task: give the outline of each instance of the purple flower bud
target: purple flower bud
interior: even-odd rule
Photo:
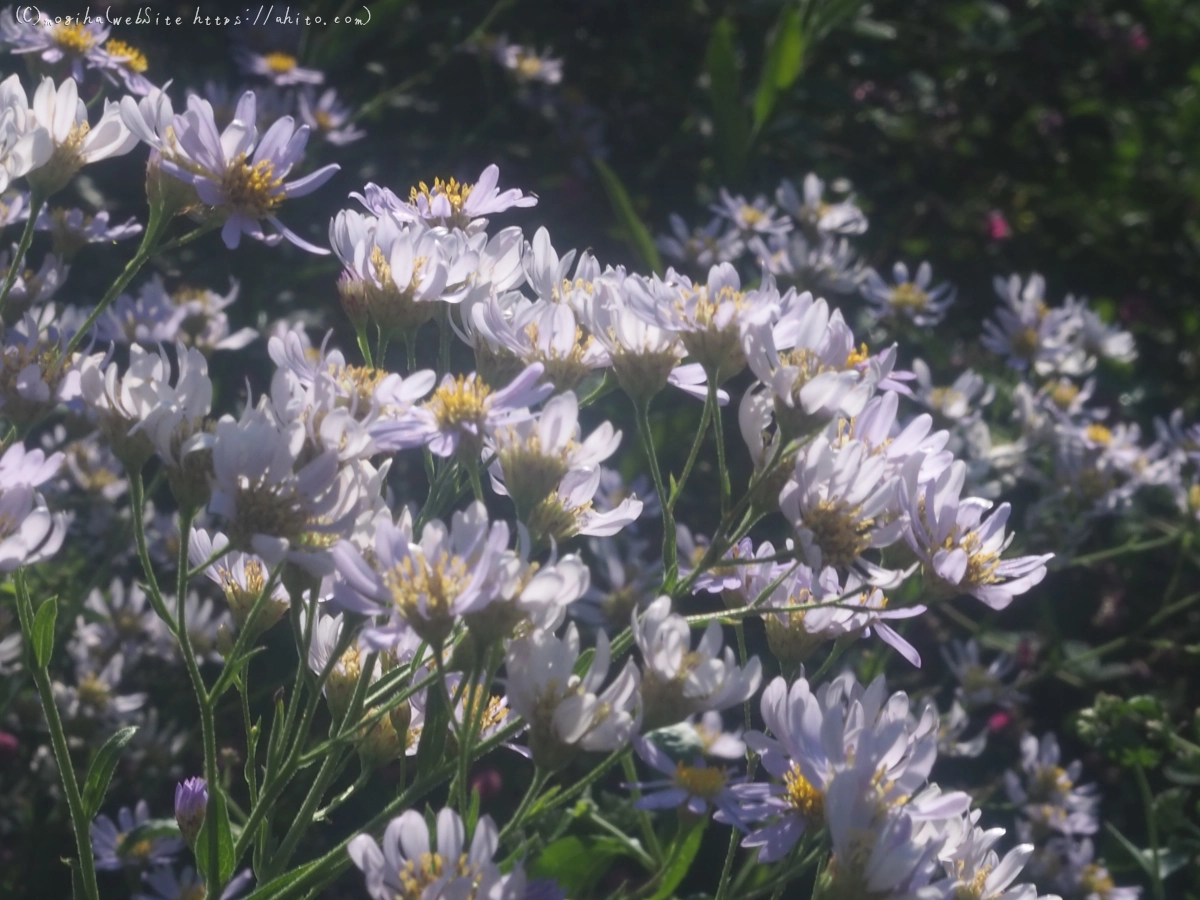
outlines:
[[[204,778],[193,777],[177,785],[175,795],[175,814],[176,820],[185,839],[189,844],[193,843],[204,821],[208,799],[207,783]]]

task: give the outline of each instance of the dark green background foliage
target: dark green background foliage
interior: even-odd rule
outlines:
[[[1135,333],[1141,356],[1129,370],[1103,370],[1101,390],[1117,418],[1149,423],[1181,405],[1194,421],[1200,403],[1200,3],[1178,0],[1111,2],[936,0],[827,5],[824,20],[772,2],[649,0],[520,0],[371,3],[372,24],[361,28],[262,32],[196,27],[116,33],[147,51],[152,80],[192,86],[230,76],[232,41],[291,42],[354,105],[368,104],[366,139],[345,148],[316,148],[320,162],[336,160],[343,170],[323,191],[287,205],[283,218],[306,238],[323,244],[327,221],[369,179],[397,189],[437,176],[473,179],[487,163],[499,163],[502,183],[539,194],[538,208],[507,214],[503,224],[547,225],[558,249],[591,247],[601,261],[646,270],[649,255],[609,196],[622,185],[650,234],[662,232],[672,211],[699,225],[722,184],[736,194],[771,193],[781,177],[848,178],[872,223],[858,245],[876,268],[925,259],[959,287],[959,300],[939,332],[941,357],[989,371],[975,340],[994,303],[992,276],[1041,271],[1056,302],[1065,293],[1086,294],[1104,315]],[[968,787],[996,805],[992,823],[1008,826],[998,774],[1014,762],[1019,730],[1059,731],[1069,759],[1081,756],[1105,795],[1104,818],[1138,847],[1149,845],[1135,771],[1147,771],[1172,871],[1168,896],[1197,897],[1199,738],[1195,719],[1200,628],[1194,616],[1179,620],[1171,640],[1131,640],[1119,658],[1070,667],[1033,688],[1028,721],[999,724],[988,754],[938,773],[944,787]],[[1057,573],[1006,616],[994,642],[1063,659],[1127,635],[1156,608],[1178,559],[1173,546]],[[336,302],[337,261],[247,241],[230,255],[212,239],[184,253],[177,276],[221,290],[231,274],[243,284],[234,326],[302,312],[347,349],[355,343]],[[71,852],[66,819],[26,795],[28,832],[2,837],[0,887],[2,896],[61,896],[66,875],[51,847]],[[487,32],[552,50],[566,61],[563,83],[550,94],[516,88],[486,55],[459,49],[483,21]],[[69,202],[100,201],[117,219],[146,213],[139,185],[144,151],[87,172],[86,193]],[[653,415],[669,469],[678,470],[695,427],[701,406],[661,402]],[[215,380],[265,389],[269,363],[263,341],[213,367]],[[72,291],[99,295],[126,257],[92,251],[72,275]],[[724,834],[709,836],[680,894],[709,889],[723,856]],[[1138,883],[1142,872],[1117,835],[1101,833],[1097,839],[1120,884]],[[936,673],[938,644],[951,634],[949,622],[930,612],[910,636]],[[702,522],[716,474],[702,468],[678,518]],[[0,794],[11,795],[29,761],[27,746],[0,754]],[[105,808],[137,799],[136,773],[119,771]],[[1140,536],[1119,520],[1102,527],[1092,543],[1102,549]],[[622,397],[602,401],[600,413],[621,423],[631,447],[632,421]],[[1197,590],[1197,568],[1185,543],[1177,597]],[[39,578],[78,583],[68,555]],[[490,803],[509,809],[525,786],[503,783]],[[600,880],[601,889],[616,889],[628,863],[617,861]],[[988,231],[991,212],[1003,216],[1012,233],[1001,239]],[[354,878],[342,880],[336,896],[362,896]],[[743,483],[747,460],[738,448],[734,484]],[[240,734],[240,713],[230,709],[228,733]],[[418,348],[422,363],[433,361],[432,340]],[[336,3],[306,6],[331,18]],[[615,174],[607,189],[595,160]],[[726,433],[736,434],[736,416],[726,410]]]

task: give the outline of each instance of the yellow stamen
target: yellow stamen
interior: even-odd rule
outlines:
[[[92,48],[96,42],[96,36],[86,28],[82,22],[73,24],[63,24],[54,26],[51,33],[52,40],[61,48],[70,53],[82,55]]]
[[[793,763],[791,768],[784,778],[784,784],[786,791],[786,798],[791,806],[810,823],[815,823],[823,821],[824,813],[824,796],[822,792],[806,779],[797,764]]]
[[[137,73],[144,73],[148,67],[148,62],[144,54],[131,45],[119,40],[111,39],[105,43],[105,50],[130,70]]]
[[[687,766],[679,761],[675,775],[676,783],[690,794],[710,800],[722,791],[726,784],[725,768]]]
[[[223,176],[222,188],[232,210],[256,219],[265,218],[273,214],[281,204],[285,196],[279,189],[283,183],[283,176],[275,176],[274,165],[269,159],[264,159],[252,165],[248,163],[246,153],[241,153],[229,166]]]
[[[266,66],[270,72],[277,74],[284,74],[293,71],[297,66],[297,59],[293,56],[284,52],[275,51],[264,56],[263,59]]]

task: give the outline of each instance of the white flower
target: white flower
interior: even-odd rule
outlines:
[[[463,900],[519,900],[525,889],[525,877],[519,862],[508,875],[503,875],[492,859],[498,848],[499,834],[493,820],[487,815],[479,817],[470,846],[466,846],[465,826],[457,813],[447,807],[439,812],[433,834],[423,815],[415,810],[406,811],[389,823],[382,838],[382,848],[367,834],[356,835],[349,843],[347,849],[352,861],[364,873],[367,892],[374,900],[427,900],[459,898]],[[430,838],[436,835],[436,846]]]
[[[298,111],[303,122],[332,145],[340,147],[361,139],[367,133],[354,124],[352,114],[349,108],[339,102],[336,89],[328,88],[317,99],[312,89],[302,90],[298,96]]]
[[[6,450],[0,460],[0,572],[11,572],[19,567],[43,561],[57,552],[65,537],[67,522],[64,514],[50,512],[43,497],[36,489],[55,475],[62,465],[63,453],[55,453],[47,457],[40,449],[28,450],[18,441]]]
[[[861,556],[868,548],[888,546],[900,537],[904,522],[893,517],[896,478],[890,475],[886,458],[880,454],[872,454],[869,447],[861,441],[850,441],[836,447],[818,439],[797,459],[793,475],[780,493],[780,509],[795,529],[806,560],[815,571],[830,566],[843,571],[856,562],[866,565]]]
[[[631,617],[633,635],[643,659],[642,698],[647,728],[651,729],[676,723],[690,715],[711,710],[721,710],[747,700],[758,688],[761,678],[761,661],[753,656],[744,667],[737,666],[732,648],[724,647],[721,625],[711,621],[694,650],[691,646],[691,627],[683,617],[672,613],[670,597],[661,596],[641,616],[635,611]]]
[[[498,190],[499,169],[495,164],[485,167],[475,184],[461,183],[452,178],[447,181],[435,178],[432,187],[423,182],[412,188],[408,202],[402,200],[390,190],[374,184],[367,184],[362,195],[351,194],[378,217],[390,213],[403,222],[421,221],[429,225],[458,228],[468,232],[476,232],[486,229],[488,216],[514,208],[526,208],[536,205],[538,198],[525,195],[518,189]]]
[[[244,72],[265,77],[273,84],[280,87],[300,85],[318,85],[324,82],[325,75],[321,71],[299,66],[297,58],[289,53],[277,50],[262,55],[246,49],[242,49],[235,55]]]
[[[709,207],[719,215],[727,219],[744,235],[755,234],[786,234],[792,230],[792,221],[786,216],[776,216],[776,207],[769,204],[768,199],[760,195],[751,204],[741,195],[734,197],[724,188],[720,188],[720,202]]]
[[[548,49],[540,54],[534,47],[509,43],[501,38],[497,43],[495,50],[496,59],[504,68],[512,72],[519,83],[538,82],[549,85],[555,85],[561,82],[563,74],[563,59],[552,57]]]
[[[726,220],[720,216],[713,218],[705,227],[698,227],[690,231],[684,219],[675,213],[668,217],[672,233],[660,235],[656,240],[657,248],[667,257],[677,262],[706,268],[722,262],[734,262],[746,249],[737,228],[726,229]]]
[[[434,454],[444,457],[453,456],[463,443],[467,458],[477,458],[487,437],[498,429],[531,418],[529,407],[543,400],[554,389],[551,385],[539,383],[544,371],[540,363],[528,365],[508,386],[495,392],[474,373],[464,376],[446,375],[429,400],[412,411],[412,415],[398,421],[383,421],[372,425],[371,433],[379,449],[385,451],[405,449],[427,445]]]
[[[510,538],[507,524],[501,521],[489,524],[486,508],[476,501],[464,512],[455,512],[449,529],[438,519],[424,525],[419,542],[414,540],[412,520],[407,508],[395,526],[385,519],[377,523],[370,565],[352,543],[342,540],[332,552],[341,579],[334,600],[342,608],[373,615],[387,613],[390,622],[384,627],[367,627],[362,638],[376,648],[391,647],[404,628],[411,628],[432,644],[439,645],[448,637],[459,617],[482,610],[498,595],[497,568]]]
[[[58,191],[84,165],[127,153],[139,142],[123,122],[118,104],[106,100],[101,117],[95,125],[89,125],[87,107],[78,96],[78,88],[74,78],[67,78],[56,88],[52,79],[47,77],[42,80],[34,94],[32,110],[37,123],[46,128],[54,150],[46,164],[35,170],[34,180],[46,192]]]
[[[823,199],[825,183],[813,173],[805,175],[802,198],[791,181],[785,179],[777,189],[776,198],[782,208],[797,220],[814,229],[821,234],[857,235],[866,232],[868,223],[866,216],[857,206],[852,195],[837,203],[828,203]]]
[[[352,474],[339,472],[337,450],[328,449],[309,461],[301,461],[300,454],[305,445],[305,429],[299,422],[281,426],[265,397],[258,407],[247,407],[238,421],[227,415],[218,420],[213,442],[213,483],[209,511],[225,519],[232,546],[260,554],[272,567],[285,557],[320,575],[333,571],[328,550],[355,518],[358,497]]]
[[[560,542],[576,535],[611,536],[630,525],[640,517],[644,503],[632,494],[611,509],[600,512],[593,507],[593,499],[601,486],[602,472],[600,468],[571,469],[563,477],[555,491],[535,506],[525,523],[533,537],[539,541],[553,540]]]
[[[270,568],[260,556],[230,549],[228,537],[218,531],[210,535],[205,529],[193,529],[189,537],[189,561],[192,566],[205,565],[204,575],[221,588],[236,624],[240,628],[244,625],[255,602],[271,580]],[[255,634],[261,633],[276,623],[289,608],[290,598],[282,583],[275,581],[255,622]],[[209,562],[217,554],[222,554],[215,562]]]
[[[922,455],[915,455],[900,480],[899,497],[909,520],[903,536],[925,566],[927,578],[951,593],[968,593],[995,609],[1007,608],[1014,597],[1027,591],[1043,579],[1051,554],[1002,559],[1001,555],[1014,539],[1004,531],[1012,507],[1005,502],[984,520],[983,515],[992,505],[990,501],[974,498],[960,499],[966,472],[966,464],[957,460],[933,480],[921,483],[918,474]]]
[[[935,414],[953,423],[972,421],[978,417],[980,408],[989,404],[995,396],[995,386],[969,368],[961,372],[950,387],[934,387],[929,367],[922,359],[914,359],[912,366],[918,387],[913,393],[914,399]]]
[[[746,362],[742,347],[743,335],[750,326],[767,322],[779,307],[780,299],[771,278],[765,278],[759,289],[742,291],[740,276],[731,264],[723,263],[711,267],[705,284],[693,284],[691,280],[669,268],[664,279],[632,276],[625,283],[632,311],[650,323],[678,335],[689,355],[721,382],[741,371]]]
[[[535,762],[548,769],[555,769],[566,763],[576,750],[603,751],[620,748],[630,740],[640,720],[637,668],[630,659],[607,689],[600,691],[610,666],[610,646],[604,631],[598,632],[595,654],[586,673],[581,677],[573,672],[580,653],[578,633],[573,623],[568,623],[563,640],[555,637],[553,633],[538,629],[510,644],[506,658],[508,705],[530,724],[529,743]]]
[[[1057,371],[1067,374],[1083,374],[1087,371],[1086,356],[1082,351],[1073,353],[1071,341],[1080,324],[1076,311],[1067,307],[1051,309],[1045,303],[1045,279],[1034,272],[1023,286],[1018,276],[1012,275],[1007,281],[997,276],[993,285],[1002,302],[992,318],[984,323],[981,341],[986,348],[1005,357],[1010,368],[1023,370],[1031,366],[1041,376]]]
[[[529,420],[496,430],[490,445],[494,449],[495,461],[492,466],[492,483],[497,492],[511,497],[523,519],[540,502],[556,490],[563,478],[572,470],[595,469],[615,452],[620,443],[621,435],[607,420],[583,440],[579,424],[579,405],[575,394],[569,391],[551,398],[535,420]]]
[[[898,261],[893,268],[893,285],[887,285],[873,268],[866,272],[865,280],[860,289],[864,298],[871,304],[873,313],[880,319],[897,316],[909,319],[916,325],[927,328],[939,324],[956,298],[956,290],[947,282],[931,288],[932,271],[928,262],[921,262],[914,277],[910,279],[907,265]]]
[[[285,226],[276,214],[285,199],[303,196],[319,188],[341,168],[332,163],[288,183],[284,180],[302,157],[310,131],[306,125],[297,129],[291,116],[285,116],[275,121],[260,140],[256,123],[256,96],[248,90],[239,101],[233,121],[219,133],[211,104],[193,95],[189,99],[186,113],[174,116],[171,136],[162,149],[162,171],[194,187],[200,200],[223,218],[222,237],[227,248],[236,249],[243,234],[273,246],[285,238],[305,251],[324,256],[330,251],[311,244]],[[260,221],[266,219],[278,233],[265,235]],[[132,116],[127,104],[125,117]]]
[[[29,106],[26,94],[18,76],[14,74],[0,82],[0,193],[7,190],[12,180],[16,179],[45,164],[49,160],[54,148],[47,125],[40,124]]]
[[[830,311],[825,299],[815,299],[808,291],[797,296],[790,291],[783,299],[784,310],[776,322],[758,322],[745,330],[744,345],[746,358],[754,374],[769,387],[775,400],[775,411],[787,438],[805,435],[838,413],[853,416],[858,414],[874,392],[878,378],[865,378],[859,367],[868,359],[866,351],[855,347],[853,334],[843,320],[840,310]]]

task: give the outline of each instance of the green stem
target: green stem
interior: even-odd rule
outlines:
[[[652,821],[647,811],[640,809],[636,811],[639,824],[648,849],[656,868],[660,866],[663,859],[662,849]],[[642,796],[640,789],[633,786],[638,780],[637,771],[631,755],[625,755],[621,760],[624,773],[628,780],[631,796],[636,803]]]
[[[149,599],[155,611],[168,626],[173,635],[178,633],[178,626],[174,618],[166,607],[149,554],[144,522],[145,498],[143,481],[141,471],[130,473],[131,515],[134,526],[135,542],[138,549],[139,558],[146,578]],[[181,541],[186,548],[187,540],[184,536]]]
[[[36,685],[51,736],[56,763],[62,779],[74,831],[84,889],[89,900],[99,900],[94,861],[90,840],[90,827],[76,778],[65,734],[55,701],[52,684],[47,669],[38,663],[32,650],[32,632],[34,612],[25,582],[23,570],[18,570],[16,576],[17,609],[21,628],[26,636],[28,663]]]
[[[85,339],[97,321],[156,251],[158,243],[170,220],[160,203],[150,207],[149,217],[142,242],[134,256],[106,292],[89,316],[72,337],[66,347],[63,355],[67,360]]]
[[[720,407],[717,393],[718,389],[715,371],[708,373],[708,392],[709,396],[706,402],[710,404],[713,411],[712,416],[717,446],[719,477],[720,481],[720,510],[722,522],[726,519],[730,500],[731,487],[728,469],[726,463],[722,412]]]
[[[516,811],[499,833],[498,842],[502,843],[509,835],[520,827],[537,797],[549,779],[550,774],[536,767],[529,787],[523,796]]]
[[[1153,549],[1172,543],[1180,537],[1177,531],[1162,537],[1140,542],[1133,542],[1075,558],[1069,562],[1069,566],[1086,566],[1096,562],[1124,555]]]
[[[29,202],[29,216],[6,275],[3,286],[0,290],[0,316],[2,316],[10,292],[19,274],[23,267],[24,259],[32,242],[36,221],[46,198],[42,190],[31,186]]]
[[[1135,772],[1147,822],[1151,853],[1153,858],[1151,874],[1155,900],[1165,900],[1161,869],[1162,863],[1160,856],[1157,824],[1154,815],[1153,800],[1149,784],[1142,765],[1138,763],[1135,768]]]
[[[667,502],[672,512],[677,501],[682,492],[694,465],[706,432],[712,412],[712,407],[715,400],[715,394],[711,392],[706,400],[692,445],[682,473],[675,485]]]
[[[661,509],[663,524],[663,546],[662,553],[664,569],[664,578],[673,578],[678,569],[677,556],[677,536],[673,513],[667,502],[667,496],[649,422],[649,406],[651,398],[634,398],[636,425],[649,466]]]

